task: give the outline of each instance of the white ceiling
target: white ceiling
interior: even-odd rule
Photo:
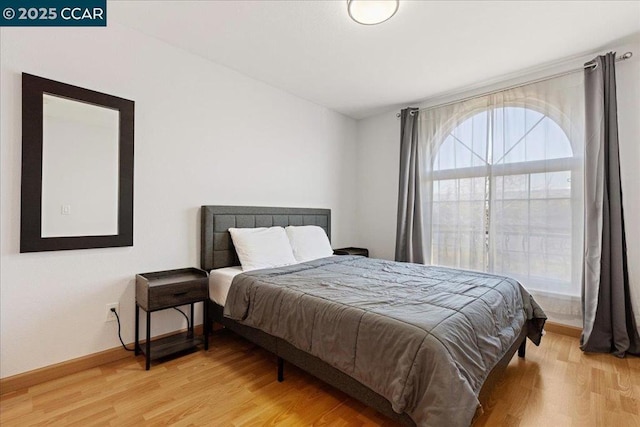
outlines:
[[[364,26],[351,21],[347,14],[346,0],[303,1],[109,1],[108,19],[155,37],[293,94],[357,119],[498,77],[596,50],[640,31],[640,1],[437,1],[401,0],[399,11],[391,20],[376,26]]]

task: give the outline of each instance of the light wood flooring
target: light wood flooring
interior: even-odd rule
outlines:
[[[218,331],[213,336],[209,352],[199,351],[153,366],[147,373],[142,356],[129,358],[4,395],[0,398],[0,426],[54,425],[102,425],[125,426],[133,425],[296,426],[316,425],[339,426],[394,426],[388,419],[291,365],[285,365],[285,382],[277,383],[275,357],[227,331]],[[528,344],[526,359],[513,358],[503,378],[493,391],[490,405],[473,426],[540,426],[544,427],[567,426],[640,426],[640,357],[619,359],[609,355],[585,355],[579,350],[577,338],[547,332],[540,347]]]

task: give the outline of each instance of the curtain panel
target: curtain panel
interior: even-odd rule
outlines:
[[[547,303],[544,308],[552,318],[565,323],[580,324],[580,295],[583,237],[583,190],[584,104],[583,75],[577,73],[496,93],[462,102],[419,112],[419,140],[424,160],[422,186],[423,212],[426,262],[434,264],[508,275],[517,279],[536,296],[542,296]]]
[[[582,293],[584,320],[581,347],[583,351],[613,353],[622,358],[627,352],[640,355],[640,339],[631,304],[627,259],[620,173],[615,67],[615,52],[594,59],[595,67],[585,69],[586,132],[585,181],[585,225],[584,270]]]
[[[395,261],[419,263],[425,263],[424,236],[424,220],[422,194],[423,157],[418,138],[418,130],[417,121],[419,113],[417,108],[408,108],[401,111],[400,175],[399,180],[397,226],[395,257]]]

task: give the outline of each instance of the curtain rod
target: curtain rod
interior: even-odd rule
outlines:
[[[597,63],[590,61],[583,66],[569,71],[558,73],[541,78],[517,84],[503,88],[475,95],[460,99],[439,104],[428,107],[418,109],[417,111],[423,111],[446,106],[461,102],[463,102],[489,95],[517,88],[531,84],[537,83],[559,77],[579,72],[588,68],[597,68]],[[616,58],[615,62],[620,62],[629,59],[633,56],[633,53],[629,51]],[[398,112],[395,116],[399,118],[402,115]],[[414,116],[414,110],[408,113]]]

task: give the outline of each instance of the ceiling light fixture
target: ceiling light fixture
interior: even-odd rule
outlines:
[[[397,11],[399,7],[399,0],[347,0],[347,5],[349,16],[357,23],[365,25],[375,25],[386,21],[392,17]]]

